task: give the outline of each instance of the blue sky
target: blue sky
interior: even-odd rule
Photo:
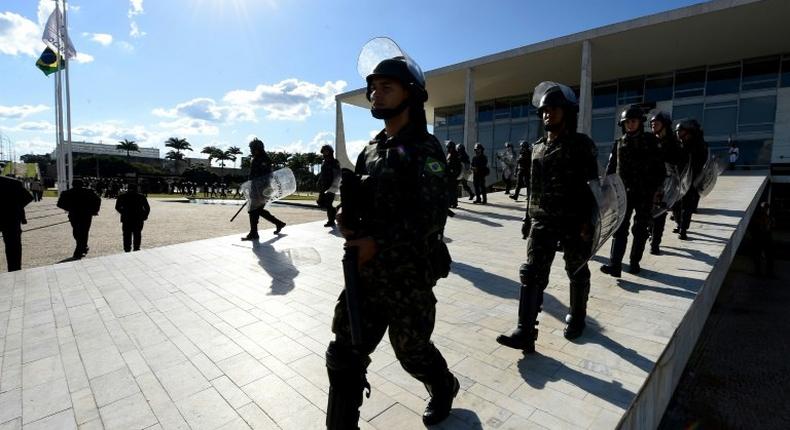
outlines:
[[[73,140],[110,143],[129,138],[142,146],[164,148],[163,141],[172,136],[187,138],[195,150],[194,157],[205,145],[245,147],[251,136],[259,136],[270,150],[315,151],[323,144],[334,142],[335,107],[333,95],[363,86],[364,80],[356,73],[356,59],[365,41],[382,34],[393,38],[426,70],[632,18],[698,3],[692,0],[637,1],[633,0],[556,0],[549,2],[527,0],[480,2],[454,0],[381,2],[341,0],[69,0],[69,34],[80,56],[70,64]],[[46,78],[34,65],[44,46],[40,39],[43,26],[55,3],[51,0],[3,0],[0,4],[0,132],[14,144],[16,154],[51,152],[55,143],[53,77]],[[356,151],[381,124],[362,109],[349,107],[343,108],[350,151]]]

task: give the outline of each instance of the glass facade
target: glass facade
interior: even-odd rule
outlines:
[[[673,119],[694,118],[701,122],[712,150],[726,152],[728,137],[737,140],[740,150],[740,165],[765,165],[770,163],[777,99],[777,87],[790,87],[790,54],[744,60],[733,63],[698,67],[658,75],[627,77],[614,81],[592,83],[592,101],[591,136],[598,146],[600,165],[605,166],[614,139],[621,134],[616,125],[616,114],[632,103],[670,103]],[[533,143],[542,133],[542,126],[531,103],[531,94],[525,94],[517,97],[480,101],[477,105],[477,141],[485,146],[492,173],[501,176],[501,168],[496,161],[496,153],[502,150],[505,142],[511,142],[515,148],[523,138]],[[434,132],[440,140],[452,139],[456,142],[463,142],[464,106],[455,106],[435,110]]]

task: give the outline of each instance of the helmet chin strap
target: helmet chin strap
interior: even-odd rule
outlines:
[[[394,117],[398,115],[406,109],[410,105],[410,100],[407,98],[399,105],[394,108],[371,108],[371,114],[374,118],[379,119],[386,120]]]

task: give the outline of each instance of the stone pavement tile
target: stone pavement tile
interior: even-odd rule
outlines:
[[[375,388],[371,382],[371,394],[369,398],[365,397],[361,408],[360,409],[360,417],[362,420],[369,421],[371,420],[397,403],[397,401],[376,387]],[[320,409],[325,410],[328,399],[328,395],[325,394],[323,398],[323,404]]]
[[[59,353],[58,343],[56,337],[51,338],[32,343],[23,342],[22,351],[22,362],[27,363],[48,357],[54,356]]]
[[[148,405],[142,393],[138,393],[102,407],[99,409],[102,420],[106,429],[111,430],[117,429],[121,430],[145,428],[156,424],[157,420]]]
[[[260,362],[273,373],[283,379],[288,379],[298,374],[287,365],[283,363],[275,357],[271,355],[267,356],[259,359]]]
[[[299,374],[326,393],[328,390],[328,378],[325,363],[325,359],[321,356],[315,354],[310,354],[289,364],[289,366]]]
[[[57,337],[59,345],[72,342],[76,342],[74,334],[70,325],[65,325],[63,326],[58,326],[56,330]]]
[[[261,321],[261,322],[254,323],[241,328],[238,330],[263,348],[271,341],[284,335],[283,333],[272,327],[272,323],[266,323]]]
[[[237,417],[229,422],[225,423],[220,426],[220,429],[225,430],[250,430],[251,428],[242,417],[237,416]]]
[[[12,350],[6,349],[5,353],[3,357],[1,378],[0,379],[0,392],[5,392],[22,386],[22,370],[21,357],[22,353],[21,349],[16,349]]]
[[[464,422],[472,428],[479,428],[482,426],[487,426],[495,427],[504,422],[513,415],[511,412],[479,396],[461,389],[458,394],[453,403],[452,415]]]
[[[51,429],[68,430],[77,429],[77,425],[75,421],[73,410],[69,409],[64,411],[51,415],[29,424],[25,424],[24,429],[27,430],[47,430]]]
[[[311,403],[323,411],[326,409],[327,393],[321,389],[311,381],[299,375],[293,377],[286,380],[286,383],[296,390],[301,395],[307,399]]]
[[[256,404],[279,424],[291,416],[299,413],[311,403],[274,373],[242,387],[241,388]]]
[[[1,393],[0,394],[0,424],[22,416],[22,391],[19,387],[18,388]]]
[[[488,387],[508,395],[525,382],[511,372],[493,367],[482,361],[469,357],[460,362],[451,369],[454,373],[458,373],[467,377],[481,384],[487,385]]]
[[[222,311],[217,313],[217,316],[227,323],[236,328],[239,328],[250,324],[259,321],[256,317],[246,311],[239,309],[234,306],[233,308]]]
[[[101,420],[102,419],[95,419],[86,423],[80,424],[79,423],[78,430],[104,430],[104,426]]]
[[[535,406],[538,409],[545,411],[563,411],[563,413],[574,417],[574,423],[584,428],[589,426],[600,412],[602,408],[585,403],[582,399],[577,399],[555,390],[551,387],[543,385],[532,386],[528,383],[524,383],[510,396],[513,398]]]
[[[31,388],[38,385],[52,382],[56,380],[65,378],[65,374],[63,368],[60,355],[55,355],[23,364],[22,369],[22,375],[23,387],[27,388]]]
[[[375,389],[377,391],[371,393],[371,399],[378,392],[393,399],[399,404],[409,409],[418,414],[422,414],[427,404],[427,400],[419,396],[418,393],[413,393],[405,390],[399,386],[375,375],[369,374],[368,379],[371,384],[372,390]]]
[[[167,429],[188,429],[189,427],[179,411],[164,389],[156,378],[152,373],[145,373],[135,378],[142,391],[144,396],[160,423]]]
[[[533,429],[537,430],[544,429],[549,429],[535,422],[517,415],[512,415],[509,419],[502,424],[502,426],[498,427],[498,430],[516,430]]]
[[[602,410],[601,412],[595,419],[589,428],[592,430],[605,430],[609,429],[616,428],[619,421],[623,414],[623,411],[618,412],[614,412],[606,410]]]
[[[170,336],[169,340],[174,343],[183,354],[189,357],[200,354],[200,349],[184,335],[177,335],[175,336]]]
[[[118,318],[121,325],[138,349],[143,349],[149,346],[158,344],[167,340],[166,336],[162,333],[154,322],[145,314],[141,312]]]
[[[89,381],[84,368],[76,343],[72,342],[61,345],[61,352],[62,362],[70,392],[78,391],[85,388],[89,388]]]
[[[22,428],[21,417],[14,419],[0,424],[0,430],[21,430]]]
[[[268,375],[272,372],[268,369],[257,360],[246,352],[243,352],[221,361],[216,364],[237,386],[243,386]]]
[[[154,371],[162,385],[174,401],[184,398],[210,387],[210,383],[188,360],[160,371]]]
[[[481,384],[474,384],[469,388],[468,392],[488,401],[501,408],[525,419],[532,415],[536,410],[535,406],[502,394]]]
[[[294,361],[311,354],[311,351],[287,336],[283,336],[278,338],[270,340],[264,345],[261,346],[272,355],[277,357],[282,362],[288,364]]]
[[[254,403],[250,403],[236,410],[237,412],[253,430],[281,430],[268,415],[267,416],[259,406]]]
[[[251,399],[226,376],[222,376],[210,381],[212,385],[227,402],[237,411],[243,406],[251,402]]]
[[[132,375],[132,376],[136,377],[144,373],[151,371],[141,353],[136,349],[124,352],[121,354]]]
[[[418,429],[422,430],[426,428],[422,422],[421,415],[399,404],[394,405],[368,422],[376,428],[381,429],[417,430]]]
[[[94,420],[99,418],[99,413],[92,392],[89,388],[85,388],[76,392],[71,393],[71,397],[73,409],[77,424],[80,425]]]
[[[243,352],[241,347],[225,336],[223,335],[218,335],[205,342],[195,342],[202,352],[204,352],[210,359],[216,363],[223,360]]]
[[[228,405],[215,389],[210,388],[192,395],[175,402],[192,430],[212,429],[216,429],[231,421],[238,417],[233,408]]]
[[[90,380],[96,377],[116,370],[125,366],[125,362],[114,345],[100,350],[90,351],[90,353],[83,353],[80,349],[80,355],[87,375]]]
[[[90,380],[90,384],[95,398],[96,404],[100,407],[137,393],[140,391],[133,376],[125,366],[117,370],[97,377]]]
[[[147,365],[155,372],[160,371],[180,363],[187,361],[187,357],[183,354],[175,344],[169,341],[167,341],[147,347],[142,350],[142,355],[144,358]]]
[[[22,408],[23,424],[27,424],[52,414],[72,407],[71,400],[65,378],[30,388],[24,388],[22,392]]]
[[[199,352],[189,358],[192,363],[203,375],[206,379],[211,380],[223,375],[223,372],[204,354]]]
[[[325,413],[313,405],[309,405],[297,414],[291,416],[279,423],[280,427],[284,430],[322,430],[326,429],[325,418]]]
[[[427,396],[424,385],[403,370],[399,362],[396,362],[375,373],[385,379],[398,385],[407,391],[419,395],[423,395]]]
[[[27,328],[49,323],[54,325],[55,321],[54,314],[50,306],[48,309],[32,313],[26,312],[23,318],[23,327]]]

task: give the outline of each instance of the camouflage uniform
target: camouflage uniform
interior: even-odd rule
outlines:
[[[286,224],[278,219],[262,206],[257,208],[252,208],[248,211],[250,226],[250,232],[247,238],[254,239],[258,237],[257,229],[259,217],[263,218],[276,226],[276,234]],[[262,150],[260,155],[252,157],[250,161],[250,168],[249,179],[252,180],[272,174],[272,165],[271,160],[265,152]]]
[[[333,204],[335,197],[335,193],[329,191],[333,184],[336,178],[340,173],[340,165],[338,160],[333,157],[332,158],[323,160],[320,171],[317,185],[319,196],[317,200],[317,205],[327,211],[327,217],[328,221],[326,226],[335,225],[335,216],[337,211]]]
[[[518,168],[517,183],[514,195],[510,197],[515,200],[518,198],[521,188],[527,188],[527,196],[529,191],[529,184],[531,165],[531,151],[528,145],[525,145],[525,147],[521,149],[517,162]]]
[[[341,295],[335,309],[332,330],[336,336],[327,349],[327,365],[330,375],[331,390],[341,391],[342,395],[330,396],[330,409],[334,408],[333,401],[362,402],[362,389],[366,384],[364,375],[372,353],[388,328],[391,345],[404,370],[425,384],[431,394],[454,380],[445,360],[430,339],[434,327],[436,298],[431,290],[438,279],[446,276],[449,269],[449,254],[442,238],[448,210],[447,183],[445,175],[447,167],[442,147],[433,135],[407,127],[389,139],[382,130],[359,155],[354,172],[361,176],[361,237],[370,236],[376,243],[377,251],[372,260],[361,267],[359,272],[360,310],[363,344],[359,347],[352,347],[345,291]]]
[[[700,135],[692,138],[685,143],[681,142],[680,149],[683,159],[690,159],[693,179],[698,178],[704,168],[708,155],[708,145]],[[700,198],[697,188],[692,185],[682,199],[675,212],[675,219],[678,224],[679,233],[684,238],[687,231],[690,225],[692,214],[696,211]]]
[[[630,260],[633,270],[637,270],[640,261],[649,235],[653,198],[662,185],[666,172],[658,146],[658,142],[654,135],[640,131],[633,135],[625,134],[616,140],[611,153],[607,170],[607,174],[618,173],[622,179],[626,188],[627,198],[627,206],[625,219],[613,236],[609,266],[620,271],[628,239],[628,231],[632,214],[634,218],[632,232],[634,239],[631,247]]]

